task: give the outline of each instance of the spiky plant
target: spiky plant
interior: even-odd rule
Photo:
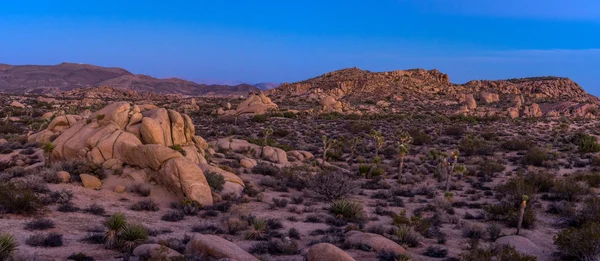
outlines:
[[[107,248],[116,248],[119,244],[119,233],[125,228],[126,224],[126,220],[125,216],[121,213],[116,213],[108,218],[104,223],[107,229],[104,236],[105,246]]]
[[[13,255],[18,246],[18,244],[12,235],[8,234],[1,234],[0,237],[0,260],[9,260]]]
[[[141,244],[148,239],[148,230],[143,226],[139,224],[133,224],[129,225],[125,225],[119,237],[121,245],[123,251],[130,253],[136,247]]]
[[[527,200],[528,202],[529,198],[527,195],[523,195],[522,198],[522,202],[520,208],[519,220],[518,223],[517,228],[516,235],[519,235],[520,230],[522,225],[525,209],[527,205]]]
[[[323,148],[323,156],[322,160],[323,162],[323,166],[326,161],[327,155],[327,151],[332,148],[333,145],[337,142],[335,139],[331,139],[329,138],[325,135],[322,136]]]
[[[404,164],[404,160],[406,156],[409,153],[410,149],[410,145],[413,141],[413,139],[409,134],[405,132],[402,132],[398,134],[398,144],[399,162],[399,166],[398,181],[401,181],[403,170]]]
[[[264,237],[264,232],[265,234],[267,224],[266,220],[256,217],[252,219],[251,223],[252,229],[246,233],[246,238],[252,240],[260,239]]]
[[[359,222],[365,219],[365,214],[363,206],[358,202],[350,201],[346,199],[340,199],[333,202],[330,208],[331,213],[335,215],[336,217],[341,218],[348,221],[355,222]]]

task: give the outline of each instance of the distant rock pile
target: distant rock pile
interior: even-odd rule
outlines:
[[[226,110],[220,109],[218,114],[225,116],[236,116],[247,115],[264,114],[272,110],[277,110],[278,108],[277,104],[273,103],[269,97],[262,93],[258,94],[251,94],[246,100],[239,104],[235,110]]]

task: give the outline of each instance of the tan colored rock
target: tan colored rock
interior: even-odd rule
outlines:
[[[259,260],[242,249],[233,243],[216,235],[209,235],[195,234],[186,247],[185,254],[190,255],[199,255],[201,254],[206,255],[215,259],[230,258],[239,261],[257,261]]]
[[[156,144],[150,144],[146,145],[141,145],[133,147],[128,147],[125,152],[125,162],[131,165],[137,166],[143,168],[150,168],[154,170],[158,170],[165,161],[175,158],[183,158],[182,154],[170,148]]]
[[[193,136],[192,139],[192,141],[198,150],[199,150],[203,151],[208,149],[209,147],[209,146],[205,139],[199,136]]]
[[[80,176],[82,183],[85,188],[96,189],[100,189],[102,185],[102,182],[96,177],[89,174],[82,174],[78,175]]]
[[[49,124],[47,128],[49,130],[55,132],[61,132],[65,130],[74,126],[81,118],[80,116],[76,115],[61,115],[63,116],[58,116],[53,119]]]
[[[32,134],[33,135],[28,136],[28,143],[37,143],[35,142],[42,144],[50,142],[51,138],[55,135],[55,133],[49,130],[45,129],[40,132]]]
[[[247,158],[242,158],[240,161],[240,166],[247,169],[251,169],[257,165],[257,164],[256,160]]]
[[[11,107],[20,108],[25,108],[25,105],[17,101],[12,101],[10,104]]]
[[[477,108],[477,104],[472,94],[467,94],[465,97],[465,104],[469,110],[473,110]]]
[[[155,120],[148,117],[144,117],[140,126],[140,133],[142,140],[144,144],[156,144],[165,145],[164,134],[163,130],[160,124]]]
[[[40,119],[45,120],[50,120],[54,115],[54,113],[52,112],[47,112],[43,114],[40,118]]]
[[[126,187],[122,185],[117,185],[116,187],[115,185],[114,192],[119,193],[124,193],[126,191]]]
[[[510,117],[512,119],[518,118],[519,116],[519,109],[515,107],[510,107],[508,108],[507,109],[508,117]]]
[[[529,106],[525,106],[524,110],[523,111],[524,116],[529,117],[542,117],[543,115],[543,114],[538,104],[537,103],[533,103],[533,104]]]
[[[109,169],[113,170],[122,169],[123,165],[123,162],[120,160],[118,159],[113,158],[106,160],[103,164],[102,162],[102,167],[105,169]]]
[[[157,181],[161,184],[172,188],[176,192],[181,191],[184,195],[190,199],[195,200],[205,206],[212,205],[213,203],[210,187],[201,169],[197,165],[186,159],[180,157],[178,158],[173,158],[166,161],[161,167],[156,176]]]
[[[287,154],[288,158],[292,157],[299,161],[303,161],[308,160],[314,157],[312,153],[306,151],[294,150],[292,151],[288,151]]]
[[[64,183],[69,183],[71,179],[71,176],[68,172],[64,171],[58,171],[56,174],[56,175],[61,182]]]
[[[491,103],[499,102],[499,95],[496,93],[482,92],[480,96],[481,100],[488,104]]]
[[[262,158],[275,163],[279,163],[281,164],[288,163],[287,154],[284,150],[281,149],[268,146],[264,146],[262,150]]]
[[[148,181],[149,180],[148,175],[144,169],[139,169],[141,170],[137,170],[129,172],[127,174],[131,179],[137,182],[143,183]]]
[[[165,108],[158,108],[152,110],[146,111],[142,113],[144,117],[150,118],[156,121],[160,126],[163,132],[163,141],[165,146],[172,146],[173,144],[171,128],[171,125],[168,112]],[[142,121],[142,126],[144,123],[144,118]],[[143,130],[143,125],[142,128]]]
[[[193,122],[191,118],[186,114],[182,114],[182,115],[184,122],[184,134],[186,142],[187,143],[191,142],[195,136],[195,127]]]
[[[187,141],[184,129],[185,129],[185,124],[184,119],[181,115],[181,114],[173,110],[168,110],[168,113],[171,124],[172,142],[173,144],[178,145],[182,145],[187,143]]]
[[[320,243],[310,247],[306,257],[308,261],[356,261],[352,257],[342,250],[334,245],[329,243]]]
[[[393,241],[378,234],[359,232],[361,231],[351,231],[346,233],[346,242],[350,244],[357,245],[365,245],[369,246],[377,252],[385,251],[392,252],[398,254],[405,254],[407,253],[404,248]]]
[[[324,113],[337,112],[342,113],[343,111],[343,106],[341,102],[337,101],[334,97],[330,96],[325,96],[321,101],[322,109]]]
[[[129,122],[129,112],[132,106],[127,102],[116,102],[108,105],[102,109],[94,113],[90,116],[92,119],[96,119],[101,126],[112,124],[116,125],[120,129],[125,129],[125,128]]]
[[[8,142],[6,139],[2,138],[0,138],[0,144],[3,144]]]
[[[521,95],[515,95],[514,97],[513,95],[511,102],[513,106],[513,107],[520,108],[524,103],[525,102],[523,96]]]

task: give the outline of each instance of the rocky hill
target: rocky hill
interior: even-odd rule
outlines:
[[[176,78],[160,79],[145,75],[133,74],[125,69],[101,67],[92,65],[68,63],[62,63],[57,65],[44,66],[38,65],[22,65],[16,66],[0,64],[0,91],[11,93],[57,93],[61,91],[68,91],[79,88],[85,88],[101,86],[109,86],[120,89],[126,89],[140,91],[148,91],[158,93],[168,93],[200,96],[205,95],[245,95],[249,92],[258,91],[257,87],[246,84],[242,84],[234,86],[201,84]]]
[[[437,94],[441,95],[480,92],[484,91],[501,94],[512,94],[543,99],[572,99],[589,98],[589,96],[578,84],[567,78],[555,77],[540,77],[492,81],[488,80],[474,80],[464,84],[455,84],[451,83],[448,75],[435,70],[414,69],[385,72],[372,72],[355,68],[350,68],[327,73],[317,77],[291,84],[286,83],[269,92],[275,96],[288,95],[302,95],[310,92],[323,93],[337,97],[345,97],[351,100],[355,98],[359,99],[371,98],[375,100],[383,99],[391,95],[426,95]]]

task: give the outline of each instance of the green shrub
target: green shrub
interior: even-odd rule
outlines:
[[[131,252],[136,247],[148,239],[148,233],[147,229],[143,226],[138,224],[127,224],[123,229],[119,236],[119,240],[121,245],[122,250],[126,252]]]
[[[579,132],[578,132],[571,138],[571,142],[576,145],[577,145],[580,153],[589,153],[600,152],[600,144],[598,144],[597,139],[595,136],[591,136],[591,135]]]
[[[580,173],[573,176],[574,180],[577,181],[583,181],[587,183],[590,187],[599,188],[600,186],[600,173],[596,172],[592,172],[594,173]]]
[[[589,193],[590,190],[584,182],[578,182],[572,178],[565,178],[557,181],[554,186],[552,190],[553,199],[558,200],[566,200],[570,202],[574,202],[579,200],[583,196]]]
[[[502,143],[501,146],[504,149],[510,151],[522,151],[527,150],[534,146],[534,144],[530,139],[523,137],[519,137],[517,138],[513,138]]]
[[[42,203],[39,197],[32,189],[25,186],[17,186],[13,183],[0,183],[0,211],[3,211],[7,213],[18,214],[23,214],[28,215],[37,213],[39,209],[43,207]]]
[[[408,226],[403,225],[398,227],[399,228],[395,231],[396,241],[401,245],[402,245],[410,247],[416,247],[420,245],[420,236],[416,233]]]
[[[554,239],[554,242],[558,249],[564,257],[571,258],[578,260],[595,260],[600,254],[600,224],[596,223],[587,223],[579,228],[568,228],[561,231],[558,234]]]
[[[207,171],[208,172],[204,173],[207,181],[212,191],[217,191],[217,192],[222,190],[225,183],[226,182],[224,176],[218,173]]]
[[[550,156],[548,152],[544,149],[537,147],[531,147],[527,152],[523,158],[522,157],[523,164],[527,165],[531,165],[540,167],[543,166],[544,161],[549,160]]]
[[[479,137],[469,136],[462,138],[459,144],[459,151],[467,156],[475,155],[479,155],[484,156],[493,154],[495,149],[493,145],[489,142]]]
[[[340,199],[333,202],[330,208],[330,212],[337,217],[343,219],[347,221],[360,223],[366,219],[366,214],[363,208],[362,204],[344,199]]]
[[[176,144],[176,145],[169,146],[169,148],[171,148],[173,150],[177,151],[185,157],[187,153],[181,146],[181,145]]]
[[[413,128],[408,131],[408,133],[413,139],[413,140],[412,144],[418,146],[427,144],[431,143],[432,139],[430,135],[426,133],[424,133],[421,129],[415,128]]]
[[[256,114],[249,120],[256,123],[264,123],[268,120],[269,116],[266,114],[258,115],[260,114]]]
[[[17,249],[18,245],[18,244],[12,235],[8,234],[0,234],[0,260],[11,260],[15,250]]]
[[[119,242],[118,235],[123,229],[126,225],[126,220],[125,216],[121,213],[116,213],[107,219],[104,224],[107,229],[105,232],[104,237],[105,246],[110,249],[118,246]]]
[[[294,113],[289,111],[285,111],[284,113],[283,111],[283,116],[286,118],[292,118],[292,119],[297,117],[298,116]]]

